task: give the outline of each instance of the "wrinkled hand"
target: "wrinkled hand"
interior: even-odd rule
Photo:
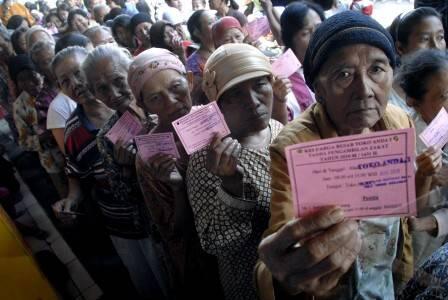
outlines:
[[[223,177],[227,177],[236,175],[242,169],[238,164],[239,159],[238,159],[241,148],[241,144],[237,140],[230,137],[226,137],[222,141],[218,134],[216,134],[213,139],[207,153],[206,169],[211,173],[218,176]]]
[[[277,77],[274,81],[273,85],[273,89],[274,95],[276,99],[282,102],[286,102],[286,96],[287,96],[289,92],[291,92],[292,85],[289,79],[287,78],[283,78]]]
[[[114,157],[117,163],[124,166],[130,166],[134,164],[137,151],[136,151],[135,147],[132,142],[132,141],[125,142],[122,140],[118,140],[116,144],[114,146]]]
[[[339,280],[349,269],[357,257],[362,245],[362,241],[358,229],[358,223],[353,220],[345,220],[342,210],[333,207],[324,209],[310,216],[290,221],[277,232],[270,235],[263,239],[259,247],[259,256],[286,292],[292,295],[304,292],[317,296],[323,296],[327,294],[337,285]]]
[[[163,182],[167,183],[173,187],[179,187],[183,186],[184,181],[182,176],[176,166],[176,159],[170,155],[162,153],[158,153],[149,159],[146,163],[146,167],[152,176],[152,177],[157,179]]]
[[[79,203],[77,200],[69,198],[64,198],[57,202],[52,205],[53,212],[54,212],[56,216],[62,223],[67,224],[71,224],[75,221],[76,217],[74,213]]]
[[[426,151],[422,153],[416,158],[417,170],[418,175],[427,177],[431,176],[441,170],[442,164],[442,149],[435,149],[431,147],[426,150]]]

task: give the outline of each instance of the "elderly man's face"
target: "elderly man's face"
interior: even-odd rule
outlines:
[[[323,66],[315,82],[316,99],[324,105],[330,118],[334,123],[340,134],[352,134],[362,132],[364,129],[373,127],[382,116],[386,108],[389,94],[392,86],[393,76],[393,71],[389,63],[388,58],[382,50],[372,46],[358,45],[347,46],[335,52],[330,57]]]
[[[91,37],[91,41],[93,45],[93,47],[95,47],[106,44],[114,44],[116,45],[115,39],[113,37],[111,32],[104,30],[99,30]]]

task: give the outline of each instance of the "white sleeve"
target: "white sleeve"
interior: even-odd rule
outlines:
[[[76,108],[76,104],[68,101],[55,101],[56,99],[50,104],[47,115],[47,129],[52,129],[65,128],[66,121],[68,120],[71,114],[74,110]]]

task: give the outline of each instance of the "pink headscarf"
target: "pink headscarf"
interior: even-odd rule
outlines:
[[[223,17],[217,21],[212,25],[212,33],[213,41],[215,42],[221,40],[223,36],[227,31],[228,30],[232,28],[236,28],[243,32],[242,28],[239,21],[235,18],[231,16],[227,16]]]
[[[186,74],[186,68],[176,55],[166,49],[158,48],[150,48],[136,56],[130,66],[128,76],[128,82],[135,97],[139,102],[141,99],[141,92],[144,84],[156,74],[161,71],[169,69],[177,71],[182,74]]]

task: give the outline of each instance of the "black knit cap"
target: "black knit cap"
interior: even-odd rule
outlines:
[[[134,34],[135,28],[140,24],[145,22],[152,23],[151,18],[148,14],[144,13],[138,13],[133,16],[132,17],[129,26],[131,33]]]
[[[388,31],[376,21],[370,17],[354,11],[346,11],[337,14],[322,22],[315,32],[311,39],[305,55],[303,67],[304,67],[304,76],[307,84],[312,90],[314,81],[324,63],[328,60],[333,52],[345,46],[357,44],[367,44],[381,49],[389,59],[391,67],[395,67],[396,61],[396,54],[393,40]]]
[[[20,73],[21,72],[26,70],[35,71],[34,65],[33,64],[28,54],[19,54],[9,59],[8,66],[9,72],[12,80],[17,84],[17,78]]]

